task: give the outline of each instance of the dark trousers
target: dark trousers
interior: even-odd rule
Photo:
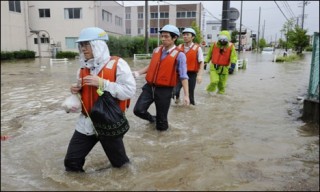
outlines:
[[[153,118],[152,116],[148,111],[148,110],[150,106],[153,102],[155,103],[156,111],[156,129],[162,131],[167,130],[168,128],[168,118],[167,118],[171,100],[173,87],[157,87],[149,85],[150,84],[145,84],[142,89],[142,92],[137,101],[134,108],[134,114],[139,117],[143,119],[148,121],[153,122]]]
[[[189,78],[188,83],[189,94],[190,104],[195,105],[194,92],[196,84],[196,82],[197,72],[187,72]],[[180,97],[180,93],[182,86],[182,84],[180,80],[175,88],[175,93],[174,93],[177,99],[181,98]]]
[[[70,171],[83,172],[83,166],[85,162],[85,158],[99,140],[112,166],[116,167],[120,167],[130,161],[126,154],[123,141],[123,136],[114,138],[112,137],[105,137],[101,136],[97,137],[94,135],[88,136],[78,132],[79,131],[75,131],[70,141],[64,163],[66,171]]]

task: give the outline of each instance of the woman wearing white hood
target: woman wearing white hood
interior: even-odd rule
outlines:
[[[80,93],[83,106],[82,107],[82,111],[76,124],[75,131],[70,141],[64,163],[66,171],[84,172],[83,167],[85,162],[85,158],[99,140],[110,162],[113,167],[120,167],[130,161],[126,154],[123,141],[123,135],[116,137],[109,137],[102,134],[98,134],[91,121],[89,115],[93,105],[99,96],[97,91],[108,91],[118,102],[122,111],[124,112],[128,106],[127,101],[134,96],[136,89],[136,83],[128,63],[121,58],[110,56],[109,50],[106,41],[109,39],[107,33],[102,29],[95,27],[90,27],[82,30],[77,41],[80,55],[80,62],[81,66],[77,73],[78,83],[71,86],[71,93],[75,94]]]

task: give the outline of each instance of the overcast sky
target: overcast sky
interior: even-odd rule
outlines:
[[[263,25],[265,21],[265,26],[264,37],[267,41],[274,40],[275,37],[280,38],[281,33],[280,31],[286,21],[285,15],[289,19],[293,17],[299,17],[299,24],[301,27],[302,15],[302,1],[275,1],[252,1],[243,1],[242,6],[242,24],[254,33],[257,33],[258,29],[259,21],[259,7],[261,7],[260,26],[260,39],[262,36]],[[313,34],[313,32],[319,32],[319,1],[307,1],[308,3],[305,7],[304,29],[308,29],[308,34]],[[164,2],[159,1],[159,5],[178,4],[182,4],[197,3],[202,2],[207,12],[206,16],[206,20],[212,20],[221,19],[222,13],[222,1],[162,1]],[[133,6],[144,5],[146,1],[123,1],[125,6]],[[241,1],[230,1],[230,7],[234,7],[240,11],[241,9]],[[148,1],[148,5],[157,5],[157,1]],[[236,22],[238,28],[240,24],[240,17]],[[283,16],[282,11],[285,14]],[[284,35],[281,36],[284,38]]]

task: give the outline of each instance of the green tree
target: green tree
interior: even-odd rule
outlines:
[[[195,21],[194,20],[191,24],[191,28],[195,30],[196,34],[196,35],[193,41],[196,43],[201,44],[201,43],[203,39],[202,34],[200,30],[199,26],[197,26]]]
[[[231,42],[234,44],[238,42],[237,34],[238,36],[239,32],[236,30],[234,31],[232,31],[231,36]]]
[[[288,20],[288,21],[284,23],[283,27],[280,31],[284,33],[286,40],[284,41],[286,41],[285,46],[286,52],[288,48],[292,48],[294,46],[290,43],[289,39],[289,35],[292,31],[292,29],[294,25],[294,19],[292,19]]]
[[[293,29],[295,30],[290,31],[290,33],[288,33],[288,40],[292,45],[294,50],[297,51],[297,54],[301,54],[302,52],[309,44],[308,36],[306,34],[307,32],[308,31],[303,29],[298,26],[297,26]]]
[[[263,38],[262,37],[259,41],[259,47],[261,51],[264,47],[266,47],[267,44],[265,39]]]

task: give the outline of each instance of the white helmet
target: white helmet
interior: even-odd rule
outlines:
[[[184,33],[192,33],[195,37],[196,33],[195,30],[191,28],[186,28],[182,31],[182,35]]]
[[[179,29],[175,26],[171,25],[167,24],[169,25],[165,25],[159,32],[161,33],[162,32],[171,32],[175,34],[179,37],[180,35]]]
[[[89,27],[81,30],[79,37],[80,38],[76,41],[77,43],[85,41],[100,40],[108,41],[108,36],[106,32],[102,29],[97,27]]]

